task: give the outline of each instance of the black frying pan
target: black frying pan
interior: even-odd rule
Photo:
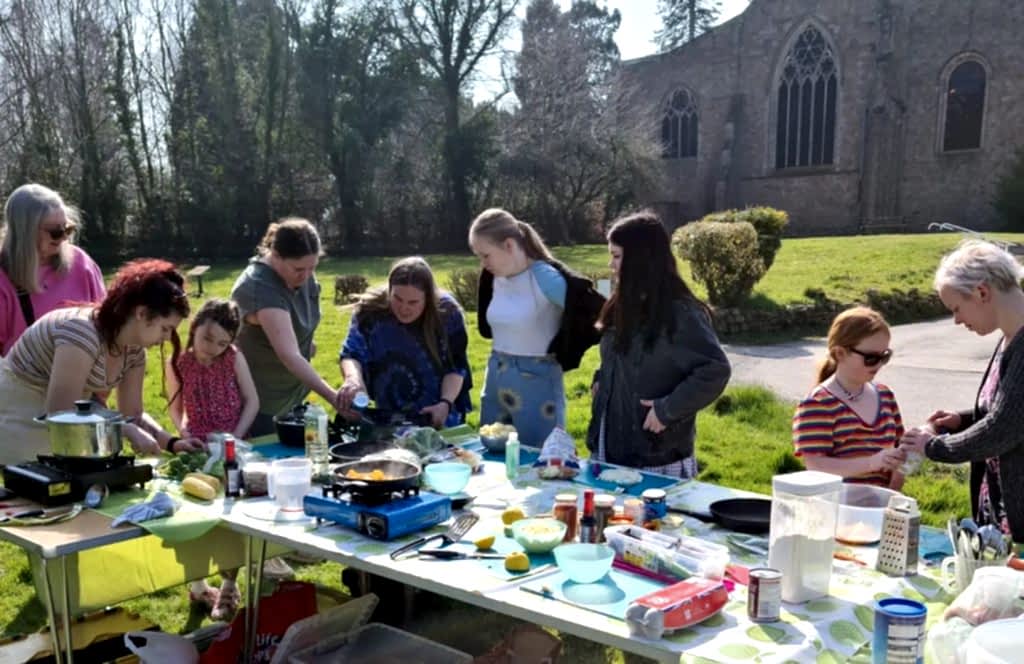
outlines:
[[[360,441],[331,445],[329,449],[332,459],[338,462],[344,463],[357,461],[368,455],[381,453],[388,450],[397,448],[399,446],[392,440],[372,440],[368,441]]]
[[[337,477],[336,484],[355,492],[368,495],[388,493],[418,486],[422,469],[414,465],[400,461],[380,459],[382,460],[359,461],[341,464],[334,471]],[[387,479],[380,480],[364,479],[352,479],[347,477],[348,470],[354,470],[360,473],[367,473],[379,469]]]
[[[766,534],[770,530],[771,500],[759,498],[735,498],[716,501],[710,504],[709,508],[710,514],[669,507],[669,511],[680,513],[738,532],[750,534]]]

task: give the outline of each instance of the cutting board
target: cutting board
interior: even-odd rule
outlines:
[[[617,619],[622,620],[630,603],[640,597],[665,587],[661,582],[617,569],[613,567],[608,574],[597,582],[589,584],[580,584],[572,581],[560,570],[553,574],[529,581],[520,586],[521,590],[553,599]]]

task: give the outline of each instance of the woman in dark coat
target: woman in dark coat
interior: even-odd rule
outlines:
[[[730,366],[713,329],[708,307],[695,296],[680,276],[666,231],[655,213],[646,210],[618,220],[607,234],[611,266],[616,278],[616,286],[597,323],[603,332],[600,344],[601,366],[595,377],[594,396],[587,445],[595,459],[685,478],[696,475],[694,448],[696,414],[723,392],[730,376]]]

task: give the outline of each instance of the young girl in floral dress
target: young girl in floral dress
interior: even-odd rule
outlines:
[[[165,373],[166,391],[170,398],[169,415],[182,438],[195,437],[202,439],[215,432],[231,433],[235,438],[245,438],[259,408],[259,402],[254,382],[244,357],[233,343],[240,326],[240,316],[237,306],[231,300],[211,299],[202,306],[192,322],[186,348]],[[190,600],[208,605],[213,619],[229,620],[238,609],[241,596],[236,584],[237,570],[221,571],[223,582],[219,589],[202,580],[193,582],[190,591]]]

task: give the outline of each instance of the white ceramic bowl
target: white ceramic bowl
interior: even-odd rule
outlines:
[[[835,540],[850,544],[871,544],[879,541],[881,534],[885,510],[891,496],[899,494],[896,491],[876,486],[844,483],[840,491]]]

